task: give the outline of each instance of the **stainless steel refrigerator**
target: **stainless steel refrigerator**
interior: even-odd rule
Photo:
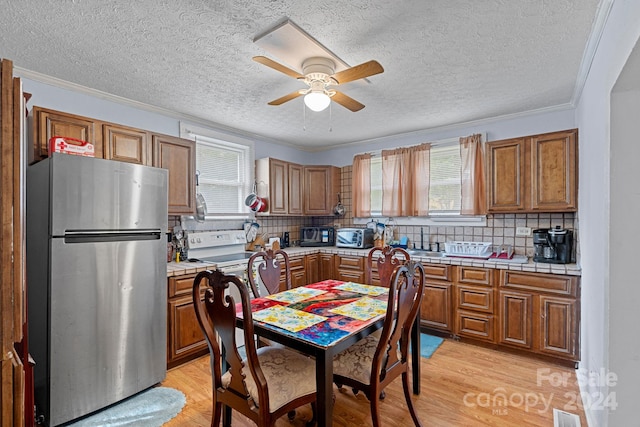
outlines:
[[[137,393],[163,380],[166,376],[167,302],[166,270],[167,190],[168,172],[163,169],[106,160],[55,153],[50,157],[27,168],[27,279],[29,342],[30,353],[35,361],[34,384],[37,415],[45,425],[55,426],[86,415]]]

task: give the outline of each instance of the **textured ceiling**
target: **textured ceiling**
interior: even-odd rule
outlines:
[[[308,149],[312,149],[572,103],[584,53],[600,0],[340,0],[268,0],[35,0],[3,1],[0,16],[0,57],[12,59],[16,68],[40,73],[148,105],[185,114],[204,121]],[[352,66],[375,58],[385,69],[384,73],[369,78],[370,84],[353,82],[338,86],[341,91],[366,105],[366,109],[354,113],[336,104],[322,113],[304,112],[302,97],[275,107],[266,103],[303,87],[302,83],[251,60],[253,56],[264,55],[282,63],[252,41],[287,17]]]

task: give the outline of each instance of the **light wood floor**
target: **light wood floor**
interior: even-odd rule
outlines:
[[[421,359],[421,394],[413,398],[423,427],[496,426],[553,426],[553,407],[580,415],[582,427],[587,427],[574,370],[521,356],[513,355],[446,339],[430,359]],[[169,371],[166,380],[160,385],[179,389],[185,393],[187,402],[181,413],[168,423],[165,427],[190,426],[209,426],[211,414],[211,386],[208,355]],[[355,397],[350,389],[336,390],[333,425],[337,427],[371,426],[369,402],[361,392]],[[401,379],[399,378],[386,389],[386,398],[381,404],[381,414],[384,426],[411,426],[412,422],[404,398]],[[291,424],[285,416],[277,422],[276,427],[302,427],[311,415],[310,406],[299,408],[295,421]],[[239,427],[255,426],[250,420],[234,412],[232,424]]]

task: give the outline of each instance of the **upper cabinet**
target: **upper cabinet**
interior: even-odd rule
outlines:
[[[104,124],[102,129],[103,133],[103,155],[105,159],[114,160],[144,165],[152,165],[152,154],[151,143],[149,133],[143,130],[110,124]]]
[[[30,164],[48,157],[48,140],[54,136],[62,136],[89,142],[94,145],[95,157],[149,166],[159,167],[169,170],[168,211],[170,215],[190,215],[195,213],[195,145],[193,141],[170,136],[155,134],[148,131],[34,106],[31,113],[32,149],[30,153]]]
[[[336,203],[340,182],[340,169],[333,166],[304,166],[272,158],[256,159],[256,178],[258,195],[267,199],[267,210],[260,214],[277,215],[332,215],[332,210]]]
[[[33,149],[31,159],[31,163],[41,160],[48,157],[48,142],[51,137],[56,136],[65,136],[94,144],[95,152],[96,157],[102,157],[102,149],[101,144],[97,143],[96,138],[99,134],[96,130],[96,123],[91,119],[66,113],[59,112],[51,110],[47,110],[40,107],[33,107],[32,112],[32,137]]]
[[[333,214],[333,209],[337,202],[338,194],[340,190],[340,169],[334,166],[304,166],[304,193],[305,197],[304,202],[304,214],[309,215],[324,216]]]
[[[487,183],[488,213],[503,212],[569,212],[577,210],[577,129],[569,130],[487,143]]]
[[[169,170],[168,209],[169,214],[195,214],[195,196],[196,192],[195,183],[195,168],[196,150],[195,143],[191,141],[169,136],[161,135],[153,135],[152,139],[153,143],[153,166],[163,168]]]

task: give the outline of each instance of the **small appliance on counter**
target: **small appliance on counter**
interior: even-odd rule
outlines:
[[[330,246],[335,246],[335,231],[334,227],[318,226],[316,227],[301,227],[300,232],[300,246],[303,247]]]
[[[336,231],[337,237],[336,246],[344,248],[356,248],[363,249],[372,248],[374,245],[374,230],[370,228],[341,228]]]
[[[547,229],[537,229],[533,231],[534,254],[533,261],[537,262],[563,264],[571,263],[572,259],[573,231],[556,226],[555,228]]]

